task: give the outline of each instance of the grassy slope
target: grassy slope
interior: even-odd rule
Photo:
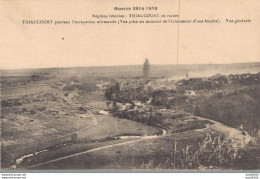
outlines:
[[[244,129],[249,132],[255,128],[260,129],[260,122],[259,118],[260,114],[260,93],[259,89],[252,89],[252,90],[241,92],[243,93],[235,93],[224,97],[211,99],[201,106],[200,105],[199,114],[200,116],[216,120],[233,127],[237,127],[242,124]]]

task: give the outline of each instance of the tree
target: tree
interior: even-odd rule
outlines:
[[[113,86],[112,86],[107,89],[106,89],[105,93],[105,97],[106,99],[112,101],[110,100],[114,100],[118,98],[119,96],[120,91],[120,87],[119,83],[117,83]]]
[[[143,67],[143,74],[144,80],[148,80],[149,76],[150,69],[150,65],[148,59],[146,59],[144,64]]]
[[[111,103],[111,101],[107,101],[106,104],[108,111],[109,109],[109,107]]]
[[[156,90],[158,91],[154,91],[152,94],[152,101],[151,103],[156,106],[166,105],[168,102],[167,93],[165,91],[161,90]]]

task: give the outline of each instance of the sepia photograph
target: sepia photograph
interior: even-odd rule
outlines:
[[[1,16],[0,46],[1,54],[1,94],[1,170],[9,172],[16,171],[106,171],[119,172],[126,171],[135,172],[146,171],[150,172],[181,171],[236,171],[259,172],[260,168],[260,53],[259,12],[255,9],[260,5],[259,1],[233,0],[227,2],[223,0],[217,1],[176,1],[164,0],[160,2],[153,0],[102,1],[98,2],[91,0],[74,2],[70,1],[35,1],[30,0],[10,1],[0,0],[4,10]]]
[[[259,141],[260,133],[260,123],[259,119],[260,111],[260,63],[246,63],[222,65],[211,65],[207,64],[199,65],[178,65],[179,80],[176,80],[176,65],[156,65],[150,64],[149,59],[145,59],[143,65],[128,66],[64,68],[56,68],[21,70],[3,70],[1,77],[1,128],[2,132],[1,141],[2,168],[14,169],[47,170],[54,169],[97,170],[196,170],[254,170],[259,169],[260,155]]]

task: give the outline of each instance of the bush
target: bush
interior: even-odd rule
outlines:
[[[12,107],[13,105],[7,101],[6,100],[2,100],[1,102],[1,106],[4,107]]]
[[[153,99],[152,100],[152,104],[157,106],[166,105],[168,104],[167,93],[165,91],[161,90],[157,90],[156,92],[155,90],[152,94]]]
[[[234,148],[230,143],[230,141],[219,136],[212,137],[209,133],[203,142],[195,146],[190,144],[181,150],[179,150],[174,154],[169,154],[168,159],[164,162],[155,164],[154,159],[150,160],[148,163],[144,163],[136,168],[141,169],[147,169],[152,170],[157,169],[157,170],[177,168],[176,169],[216,170],[227,169],[232,170],[255,170],[259,169],[259,162],[257,158],[260,152],[260,148],[259,144],[248,144],[243,148]]]

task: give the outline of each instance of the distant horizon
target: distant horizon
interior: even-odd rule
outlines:
[[[74,68],[89,68],[94,67],[92,68],[99,67],[116,67],[133,66],[141,66],[144,64],[130,64],[128,65],[105,65],[87,66],[73,66],[55,67],[46,67],[26,68],[0,68],[0,70],[25,70],[42,69],[57,69]],[[252,62],[244,62],[226,63],[196,63],[190,64],[190,63],[172,64],[154,64],[150,63],[151,67],[153,65],[160,66],[164,66],[173,65],[171,66],[178,65],[223,65],[240,64],[248,64],[259,63],[260,65],[260,61],[258,62],[250,61]]]

